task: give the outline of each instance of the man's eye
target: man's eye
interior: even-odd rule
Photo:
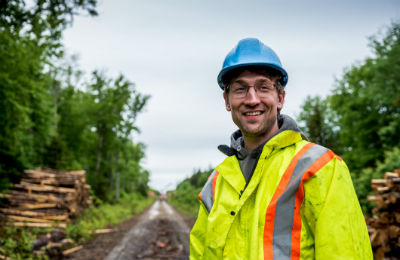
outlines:
[[[235,89],[234,92],[239,93],[246,91],[245,90],[245,88],[243,87],[239,87]]]
[[[258,90],[262,92],[266,92],[269,91],[269,87],[265,85],[261,85],[263,86],[260,86],[259,85]]]

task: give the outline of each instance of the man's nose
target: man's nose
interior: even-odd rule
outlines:
[[[257,105],[260,101],[259,97],[254,87],[250,87],[248,90],[248,92],[245,98],[245,104],[250,105]]]

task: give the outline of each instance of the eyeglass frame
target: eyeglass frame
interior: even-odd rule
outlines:
[[[268,92],[274,88],[278,91],[278,95],[279,94],[281,86],[279,83],[279,81],[276,81],[275,84],[272,80],[268,79],[269,80],[263,80],[264,82],[259,85],[256,84],[251,86],[246,84],[241,84],[243,83],[236,82],[232,84],[230,83],[225,89],[226,93],[232,93],[232,97],[236,99],[241,99],[246,98],[251,87],[253,87],[258,97],[264,97],[264,95],[262,94],[267,94]],[[239,96],[231,91],[230,91],[233,84],[235,84],[235,83],[239,84],[247,89],[246,90],[242,95],[242,92],[240,96]],[[268,88],[269,89],[264,92],[261,91],[260,89],[261,87],[267,85],[264,83],[269,81],[271,83],[268,87]]]

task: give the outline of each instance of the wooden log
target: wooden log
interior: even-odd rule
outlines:
[[[385,259],[385,253],[382,247],[380,247],[375,250],[374,251],[374,259],[379,259],[377,260],[384,259]]]
[[[54,176],[43,176],[39,175],[35,176],[31,175],[32,176],[26,176],[22,181],[35,184],[39,184],[59,186],[73,186],[76,180],[81,181],[79,182],[84,183],[86,181],[85,177],[62,174]]]
[[[82,245],[72,248],[69,249],[62,252],[62,255],[66,256],[67,255],[71,254],[83,248],[83,246]]]
[[[56,173],[46,172],[39,169],[26,169],[28,170],[24,170],[25,175],[31,177],[46,178],[51,178],[51,177],[55,178],[56,177]]]
[[[69,218],[68,214],[66,214],[64,215],[48,216],[44,216],[39,218],[45,220],[58,221],[64,221],[69,222]]]
[[[25,189],[29,191],[39,191],[44,192],[48,191],[48,192],[67,193],[74,193],[77,191],[76,190],[72,188],[56,187],[48,185],[38,185],[24,182],[20,182],[20,184],[13,184],[12,187],[23,189]]]
[[[395,220],[397,224],[400,224],[400,213],[398,212],[394,212]]]
[[[400,201],[400,192],[391,192],[389,193],[388,194],[388,201],[393,204],[399,203]]]
[[[378,232],[377,238],[378,246],[379,244],[385,253],[390,251],[389,240],[388,231],[383,229],[380,229]]]
[[[371,179],[371,184],[381,185],[385,185],[387,184],[387,180],[385,179]]]
[[[95,234],[104,234],[108,233],[113,232],[113,229],[98,229],[92,232]]]
[[[49,233],[47,234],[46,235],[37,237],[33,242],[33,247],[32,245],[33,250],[37,250],[44,246],[48,244],[50,240],[50,235]]]
[[[87,171],[82,170],[79,170],[75,171],[68,171],[64,173],[66,174],[78,176],[85,176],[86,172]]]
[[[64,229],[56,228],[50,232],[51,242],[52,240],[54,242],[59,241],[65,238],[67,234],[65,230]]]
[[[390,179],[390,182],[393,184],[400,184],[400,177],[396,177],[398,178],[394,178]]]
[[[46,220],[45,219],[33,218],[19,216],[11,215],[7,215],[6,218],[10,220],[13,220],[21,222],[25,221],[33,223],[52,223],[52,221]]]
[[[8,194],[0,193],[0,198],[8,198],[11,196]]]
[[[22,222],[8,222],[10,223],[6,223],[6,225],[16,226],[25,227],[30,227],[47,228],[53,227],[66,228],[67,226],[67,224],[65,223],[40,223]]]
[[[12,259],[4,255],[1,255],[0,253],[0,259],[5,260],[12,260]]]
[[[55,228],[55,229],[48,233],[42,236],[37,237],[33,242],[33,249],[36,250],[43,246],[47,245],[50,242],[57,242],[61,240],[65,239],[65,238],[67,234],[66,234],[65,230],[59,228]]]
[[[56,208],[58,207],[57,203],[37,203],[39,204],[24,203],[19,205],[20,209],[32,209],[49,208]]]
[[[370,240],[371,244],[374,244],[375,243],[375,239],[376,239],[378,233],[376,229],[372,229],[371,232],[370,236]]]
[[[400,237],[400,227],[395,225],[390,225],[388,231],[390,240],[391,239],[395,239],[399,237]]]
[[[389,187],[379,187],[378,186],[377,191],[382,193],[388,191],[389,191]]]
[[[385,180],[392,178],[400,177],[398,173],[386,172],[384,176]]]
[[[39,169],[31,170],[25,170],[24,172],[30,171],[30,172],[34,171],[40,173],[47,174],[51,174],[60,175],[65,174],[73,176],[85,176],[86,172],[87,171],[82,170],[68,171],[62,171],[46,168],[37,168]]]
[[[29,217],[34,217],[41,218],[39,217],[59,216],[67,216],[67,209],[57,209],[52,208],[48,209],[36,209],[35,211],[31,210],[23,210],[16,208],[0,208],[0,212],[4,213],[6,215],[8,214],[13,215],[17,215]]]
[[[62,255],[62,250],[71,246],[73,242],[71,239],[63,239],[62,241],[58,242],[50,242],[46,245],[46,249],[45,250],[47,255],[52,258],[57,258]]]
[[[51,179],[41,179],[25,178],[20,181],[27,183],[43,185],[64,186],[73,186],[74,184],[74,180],[69,180]]]
[[[383,198],[381,197],[383,196],[376,196],[370,195],[372,196],[367,196],[367,200],[370,201],[374,202],[378,207],[385,207],[386,205]]]
[[[32,211],[27,211],[16,209],[0,208],[0,212],[6,213],[9,214],[25,216],[32,217],[38,217],[45,216],[45,213]]]
[[[58,202],[64,200],[68,198],[68,192],[67,196],[57,196],[53,194],[49,193],[40,193],[30,194],[24,191],[18,191],[12,190],[9,192],[10,198],[9,196],[10,199],[19,200],[31,199],[34,200],[38,202]]]

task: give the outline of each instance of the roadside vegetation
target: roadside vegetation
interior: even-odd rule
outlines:
[[[370,214],[373,204],[365,199],[372,192],[370,180],[374,178],[383,178],[385,171],[392,171],[400,168],[400,76],[398,72],[400,68],[400,23],[394,23],[370,38],[369,46],[373,52],[373,56],[357,62],[350,67],[345,69],[342,78],[335,81],[331,94],[325,97],[309,96],[303,105],[298,119],[302,128],[310,140],[330,148],[342,157],[348,165],[359,200],[365,214]]]
[[[99,202],[97,207],[92,207],[84,211],[84,213],[67,226],[67,232],[69,237],[77,244],[82,244],[91,239],[94,234],[95,230],[109,228],[132,217],[133,215],[141,212],[154,202],[154,198],[149,197],[138,194],[123,194],[118,203],[107,203]]]
[[[77,243],[83,243],[92,236],[94,230],[111,226],[128,218],[150,205],[153,200],[147,197],[149,177],[149,172],[140,164],[145,156],[145,145],[135,140],[133,134],[141,132],[136,125],[136,118],[144,109],[150,96],[137,92],[135,84],[123,75],[111,78],[101,71],[93,71],[87,74],[80,70],[76,56],[66,56],[67,51],[61,42],[64,30],[73,24],[74,16],[81,15],[97,16],[97,0],[67,1],[29,1],[20,0],[16,1],[1,1],[0,10],[0,193],[7,193],[9,185],[19,182],[23,177],[25,169],[44,167],[60,170],[86,170],[86,183],[90,185],[96,204],[67,226],[67,235]],[[32,241],[40,234],[47,233],[49,229],[10,227],[0,224],[0,258],[8,257],[12,259],[47,259],[47,255],[33,255],[32,250]],[[0,198],[0,207],[5,207],[4,200]]]
[[[134,215],[140,213],[154,202],[154,198],[147,197],[140,194],[127,194],[123,193],[118,203],[106,203],[99,200],[95,199],[96,206],[87,209],[80,216],[69,223],[66,229],[67,234],[67,238],[71,238],[74,242],[75,246],[83,244],[89,240],[95,235],[95,231],[99,229],[111,228],[117,224],[130,218]],[[32,250],[34,239],[39,236],[51,231],[53,228],[30,228],[3,226],[0,230],[0,255],[6,256],[15,260],[24,259],[49,259],[48,255],[42,254],[43,255],[35,254]]]
[[[176,190],[168,192],[168,202],[176,208],[182,212],[186,214],[195,218],[197,217],[199,207],[198,196],[203,186],[214,169],[203,170],[199,170],[195,170],[192,176],[184,180],[177,186]]]

